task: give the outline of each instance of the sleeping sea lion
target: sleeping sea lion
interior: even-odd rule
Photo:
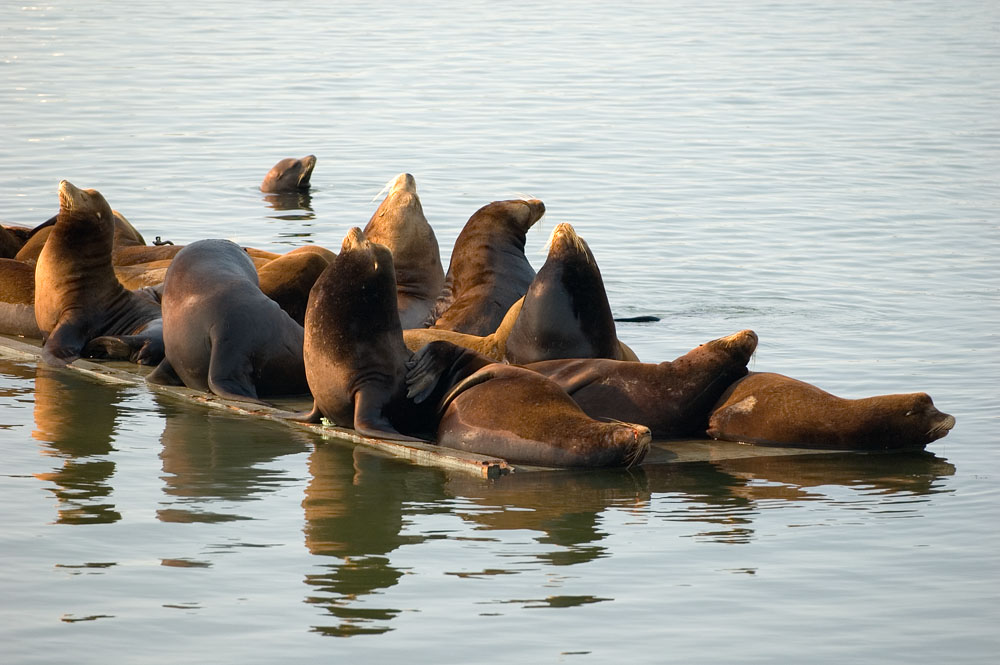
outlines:
[[[569,223],[559,223],[551,234],[547,259],[530,284],[519,315],[513,325],[506,342],[506,361],[513,364],[525,364],[564,358],[606,358],[616,360],[637,360],[635,354],[617,339],[615,325],[600,271],[589,247]]]
[[[705,343],[674,360],[657,364],[598,359],[573,359],[544,361],[525,366],[550,378],[569,394],[588,415],[595,418],[610,418],[648,426],[656,438],[675,438],[704,433],[709,414],[719,397],[734,381],[746,375],[748,362],[756,348],[758,340],[754,331],[745,330]]]
[[[35,316],[44,341],[42,356],[49,364],[64,365],[82,356],[127,358],[141,364],[156,364],[163,358],[162,324],[159,304],[145,294],[126,290],[115,277],[111,259],[115,224],[112,210],[102,195],[94,189],[80,190],[64,179],[59,186],[60,213],[38,257],[35,272]]]
[[[955,424],[955,417],[937,410],[927,393],[895,394],[856,399],[840,398],[807,383],[776,373],[752,373],[735,383],[721,396],[709,419],[708,435],[716,439],[757,444],[847,450],[921,449],[931,442],[947,435]]]
[[[407,380],[412,398],[419,404],[429,399],[438,408],[437,441],[440,445],[476,453],[497,456],[514,463],[553,467],[631,466],[640,462],[649,448],[651,436],[648,427],[620,422],[600,422],[591,418],[553,381],[526,368],[490,362],[484,355],[438,340],[416,354],[409,364]]]
[[[424,327],[430,323],[429,319],[445,280],[437,239],[423,212],[413,176],[404,172],[395,178],[386,196],[364,229],[365,238],[386,246],[392,251],[397,287],[397,304],[403,329]]]
[[[307,393],[308,389],[302,355],[303,329],[258,288],[258,277],[253,262],[243,249],[228,240],[200,240],[187,246],[175,257],[167,271],[162,298],[165,358],[146,379],[152,383],[175,385],[179,383],[233,400],[258,401],[260,396]]]
[[[535,274],[524,253],[527,232],[545,213],[545,205],[538,199],[522,200],[518,199],[493,202],[481,208],[472,215],[455,242],[444,288],[435,307],[436,319],[432,327],[483,336],[495,331],[509,308],[525,294]]]
[[[368,241],[361,230],[356,227],[349,231],[336,258],[319,277],[311,290],[305,316],[304,358],[308,383],[314,398],[314,406],[310,414],[298,417],[308,422],[317,422],[324,416],[337,425],[353,428],[362,435],[394,440],[417,440],[399,431],[410,427],[410,407],[406,399],[405,364],[411,354],[404,345],[396,302],[396,286],[391,252],[384,246]]]

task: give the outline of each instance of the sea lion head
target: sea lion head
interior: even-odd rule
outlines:
[[[308,155],[299,159],[287,158],[281,160],[273,166],[265,177],[260,186],[261,191],[268,193],[277,193],[298,191],[308,189],[310,185],[310,178],[317,161],[315,155]]]
[[[937,409],[933,404],[931,397],[926,393],[915,393],[892,396],[897,415],[906,438],[926,444],[946,436],[956,423],[956,419],[952,416]]]
[[[59,221],[82,218],[97,221],[102,227],[113,228],[115,223],[113,211],[103,196],[97,190],[91,189],[81,190],[66,180],[61,180],[58,190],[60,206]]]
[[[396,306],[396,287],[394,267],[391,251],[385,246],[369,240],[360,228],[354,226],[347,233],[342,243],[340,253],[335,261],[328,269],[334,268],[341,278],[347,280],[351,290],[356,292],[353,298],[356,305],[364,313],[363,317],[388,321],[395,319],[395,327],[401,327]]]
[[[757,347],[758,337],[753,330],[746,329],[708,342],[698,347],[706,351],[723,351],[735,360],[742,362],[744,366],[749,362]]]

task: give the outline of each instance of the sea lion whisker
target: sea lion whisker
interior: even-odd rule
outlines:
[[[392,187],[396,182],[401,174],[396,174],[398,175],[394,176],[388,181],[385,184],[373,197],[370,202],[374,202],[379,199],[383,197]]]

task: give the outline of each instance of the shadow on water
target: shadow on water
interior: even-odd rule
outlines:
[[[314,626],[313,630],[325,635],[343,637],[361,634],[377,634],[392,630],[387,624],[400,613],[401,609],[368,607],[368,598],[398,583],[404,572],[390,563],[389,554],[401,546],[425,542],[430,536],[401,534],[405,523],[404,506],[415,502],[438,503],[448,497],[444,491],[445,473],[437,469],[402,464],[355,449],[351,451],[335,444],[317,446],[309,459],[310,478],[303,502],[306,523],[304,528],[305,544],[311,554],[332,559],[330,563],[318,564],[320,571],[306,575],[305,583],[312,588],[305,601],[322,607],[337,621],[331,625]],[[413,514],[413,508],[406,507],[406,514]]]
[[[111,500],[112,488],[110,481],[115,471],[115,462],[108,457],[117,450],[111,444],[116,431],[120,403],[128,390],[117,386],[109,386],[93,391],[93,384],[69,373],[39,364],[35,377],[34,410],[35,429],[30,435],[44,444],[42,452],[62,460],[62,466],[54,471],[34,474],[36,478],[54,484],[49,489],[58,501],[57,523],[66,524],[94,524],[118,522],[122,517]]]
[[[158,520],[165,522],[202,523],[231,521],[252,518],[232,512],[219,512],[220,507],[256,500],[263,494],[275,491],[287,480],[287,470],[266,468],[265,464],[282,456],[304,452],[311,448],[311,438],[290,428],[262,424],[253,420],[180,405],[158,397],[159,405],[166,421],[161,437],[164,493],[172,498],[166,506],[157,511]]]

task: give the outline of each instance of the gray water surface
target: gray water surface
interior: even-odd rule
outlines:
[[[528,195],[545,200],[548,213],[528,235],[527,255],[538,269],[554,224],[570,222],[598,259],[615,315],[656,314],[658,324],[620,324],[618,335],[646,361],[670,360],[702,342],[748,327],[761,337],[752,369],[788,374],[845,397],[926,390],[959,424],[923,454],[843,455],[710,462],[633,470],[515,476],[489,482],[381,458],[273,425],[190,407],[136,388],[103,385],[30,362],[0,359],[0,639],[3,663],[363,662],[993,663],[1000,651],[998,387],[1000,343],[1000,5],[994,2],[688,2],[540,7],[533,4],[206,2],[192,4],[75,2],[0,6],[0,220],[34,226],[55,213],[59,180],[97,189],[144,234],[181,243],[218,236],[278,252],[311,242],[336,249],[350,226],[365,226],[382,185],[403,170],[412,173],[447,263],[455,237],[472,212],[489,201]],[[256,188],[276,160],[313,153],[319,159],[309,196],[269,199]]]

